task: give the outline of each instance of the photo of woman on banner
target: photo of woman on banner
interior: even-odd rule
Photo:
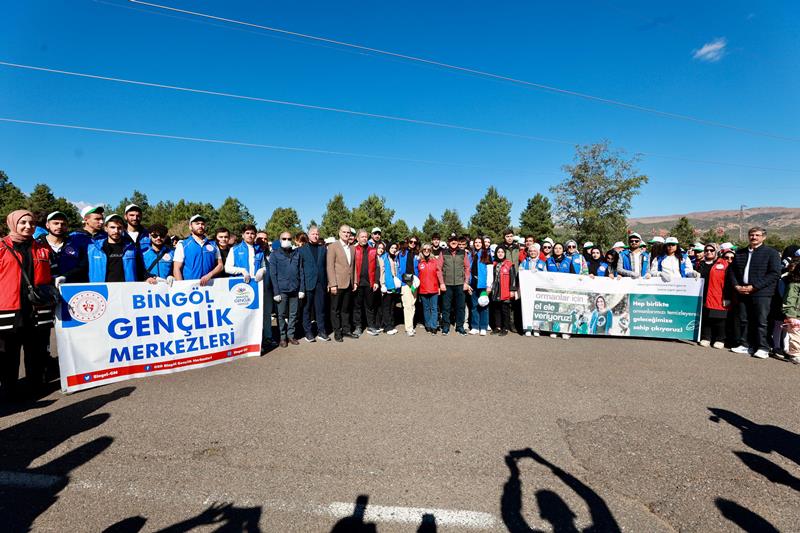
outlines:
[[[589,326],[590,333],[594,335],[607,335],[613,323],[613,315],[611,310],[607,308],[606,301],[603,295],[598,295],[594,301],[594,305],[595,309],[592,314]]]
[[[590,295],[591,311],[588,326],[588,334],[595,335],[629,336],[629,327],[628,300],[625,294],[605,294],[595,293]]]

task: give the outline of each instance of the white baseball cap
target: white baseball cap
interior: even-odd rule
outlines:
[[[123,223],[124,223],[124,221],[123,217],[116,213],[112,213],[105,217],[104,222],[104,224],[108,224],[109,222],[113,220],[117,220]]]
[[[90,214],[94,213],[103,214],[104,212],[104,207],[101,205],[97,205],[95,206],[86,206],[80,210],[80,215],[84,218]]]
[[[627,246],[623,243],[624,242],[618,241],[613,244],[612,248],[624,248]]]
[[[205,222],[206,220],[205,216],[204,216],[200,214],[194,214],[189,220],[190,223],[200,220]]]
[[[588,241],[584,243],[583,247],[584,249],[594,247],[594,243],[590,241]]]
[[[667,237],[664,242],[666,243],[664,244],[673,244],[678,245],[679,243],[677,238],[675,237]]]
[[[371,234],[378,233],[382,233],[381,229],[379,227],[375,227],[371,230]]]
[[[47,215],[46,220],[48,222],[54,218],[58,217],[66,220],[67,218],[66,214],[60,211],[53,211]]]
[[[126,206],[124,210],[124,214],[127,214],[128,212],[133,210],[141,212],[142,211],[141,207],[135,204],[131,203]]]

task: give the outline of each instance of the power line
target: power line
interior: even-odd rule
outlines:
[[[332,39],[228,18],[137,0],[127,0],[130,2],[155,8],[223,22],[232,24],[236,24],[314,41],[326,43],[386,56],[429,65],[493,79],[504,81],[537,89],[570,96],[678,120],[687,121],[705,125],[754,135],[795,142],[800,142],[800,139],[742,127],[683,114],[664,111],[653,108],[548,85],[438,61]]]
[[[373,159],[458,167],[513,173],[519,175],[556,175],[556,173],[540,172],[526,172],[520,173],[514,170],[461,163],[409,158],[375,154],[371,154],[330,150],[314,148],[267,144],[239,141],[175,135],[168,134],[95,127],[72,124],[68,124],[0,117],[1,122],[57,128],[143,137],[239,146],[245,147],[319,154]]]
[[[354,110],[252,96],[151,82],[49,68],[24,64],[0,61],[0,66],[97,80],[199,94],[272,104],[386,120],[492,135],[508,137],[573,146],[581,143],[573,141],[521,134],[512,132],[474,127],[449,123],[445,123],[407,117],[358,111]],[[784,172],[800,173],[800,170],[769,167],[730,162],[699,159],[649,152],[635,152],[647,156],[697,163],[739,167],[761,170]]]

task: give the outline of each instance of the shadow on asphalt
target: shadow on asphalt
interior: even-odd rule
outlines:
[[[359,495],[356,500],[354,508],[353,514],[343,518],[338,521],[331,530],[330,533],[377,533],[377,527],[375,523],[364,521],[369,499],[367,495]],[[435,516],[429,513],[422,514],[421,522],[416,533],[437,533],[437,524]]]
[[[68,484],[71,471],[93,459],[105,451],[114,440],[110,437],[99,437],[37,467],[31,468],[33,462],[74,436],[102,425],[109,417],[107,413],[91,414],[109,403],[128,396],[134,391],[135,387],[126,387],[104,394],[84,399],[61,408],[35,417],[0,431],[0,518],[0,523],[5,531],[27,531],[32,529],[33,522],[57,500],[58,493]]]
[[[721,408],[709,408],[712,414],[709,419],[716,423],[724,421],[741,431],[742,442],[753,450],[768,454],[775,452],[800,466],[800,435],[780,427],[771,425],[760,425],[736,413]],[[800,479],[779,465],[763,456],[743,451],[732,452],[749,468],[773,483],[783,485],[800,492]],[[772,532],[778,530],[763,517],[730,500],[718,498],[715,502],[722,515],[746,531]]]
[[[528,458],[546,467],[559,479],[587,503],[593,524],[582,531],[589,532],[621,532],[620,528],[603,498],[580,480],[545,459],[530,448],[525,449],[510,451],[505,460],[510,472],[508,480],[504,485],[501,500],[501,513],[504,524],[511,533],[528,533],[540,531],[532,529],[523,516],[522,485],[518,463],[520,459]],[[567,533],[579,531],[575,523],[577,515],[559,495],[549,490],[540,490],[535,494],[540,517],[550,523],[552,531]]]
[[[216,533],[234,533],[238,532],[253,533],[261,533],[259,524],[262,513],[262,507],[236,507],[233,503],[221,504],[214,503],[197,515],[159,530],[158,533],[179,533],[188,532],[202,526],[218,526],[212,530]],[[142,530],[148,520],[141,516],[134,516],[122,520],[106,528],[103,533],[137,533]]]

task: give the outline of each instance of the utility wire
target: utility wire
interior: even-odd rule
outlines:
[[[566,140],[527,135],[511,132],[473,127],[398,116],[365,112],[341,108],[328,107],[305,103],[280,100],[216,91],[157,83],[49,68],[3,61],[0,61],[0,66],[105,81],[177,91],[287,106],[386,120],[492,135],[508,137],[573,146],[581,143]],[[642,155],[696,163],[740,167],[761,170],[784,172],[800,173],[800,170],[769,167],[730,162],[699,159],[648,152],[635,152]]]
[[[556,175],[556,173],[540,172],[520,172],[510,169],[502,169],[470,164],[432,160],[406,158],[384,155],[339,151],[314,148],[255,143],[239,141],[167,134],[85,126],[81,125],[28,120],[8,117],[0,117],[1,122],[76,130],[153,138],[218,144],[288,151],[373,159],[470,168],[499,172],[513,173],[517,175]]]
[[[132,3],[232,24],[236,24],[282,34],[359,50],[386,56],[425,64],[488,78],[504,81],[537,89],[580,98],[596,102],[620,107],[673,119],[687,121],[709,126],[726,129],[743,133],[800,143],[800,139],[758,130],[751,129],[683,114],[675,113],[594,95],[506,76],[489,72],[428,59],[366,46],[298,32],[192,11],[177,8],[139,0],[127,0]]]

